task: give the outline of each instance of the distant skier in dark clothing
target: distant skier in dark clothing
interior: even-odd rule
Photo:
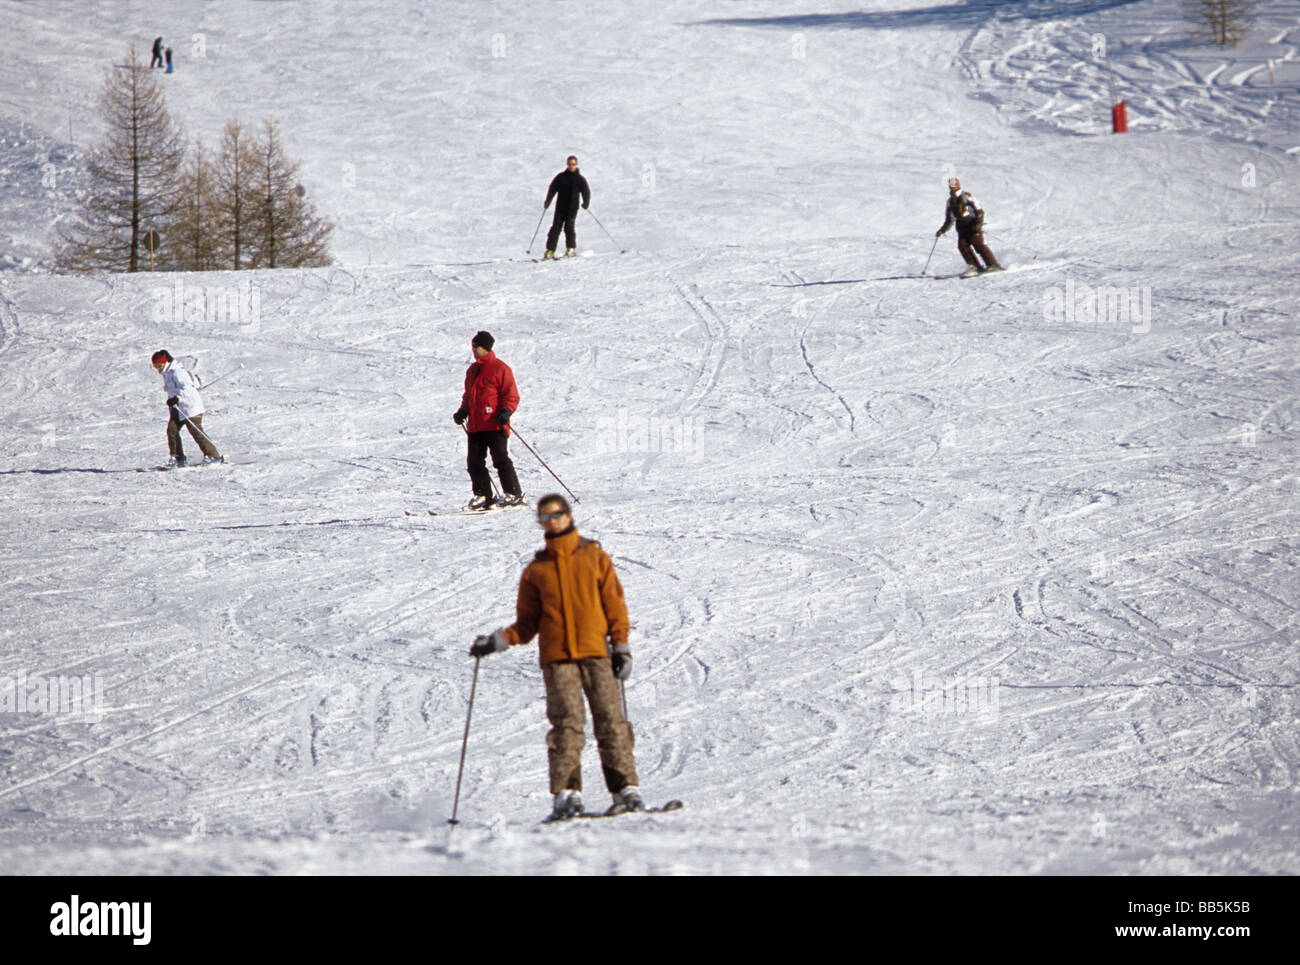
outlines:
[[[958,234],[958,249],[969,266],[963,277],[990,270],[1001,270],[1002,267],[984,241],[983,234],[984,211],[971,193],[962,191],[960,182],[956,177],[948,180],[950,194],[946,208],[945,224],[936,232],[936,238],[945,233],[955,222]]]
[[[170,47],[165,48],[166,73],[173,73],[172,50]]]
[[[524,497],[513,463],[508,453],[509,421],[519,404],[520,396],[511,368],[492,353],[495,338],[487,331],[480,331],[473,337],[471,345],[475,360],[466,372],[462,402],[452,419],[459,425],[466,426],[468,437],[467,467],[472,483],[473,497],[466,509],[485,510],[494,506],[491,478],[486,466],[486,455],[490,452],[504,492],[499,504],[505,506],[522,505]]]
[[[576,231],[575,224],[580,202],[583,209],[588,208],[590,203],[590,191],[588,183],[579,171],[577,156],[568,156],[566,169],[555,176],[550,184],[544,204],[544,209],[550,206],[553,197],[557,202],[553,222],[547,237],[545,259],[554,259],[560,232],[563,227],[567,247],[566,256],[573,256],[576,252]]]
[[[163,55],[163,38],[160,36],[155,39],[152,48],[152,56],[150,69],[159,68],[163,67],[164,62]]]

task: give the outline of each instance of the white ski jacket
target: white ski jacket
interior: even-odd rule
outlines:
[[[204,410],[195,377],[173,360],[166,365],[162,372],[164,383],[165,398],[177,397],[178,416],[183,420],[202,415]]]

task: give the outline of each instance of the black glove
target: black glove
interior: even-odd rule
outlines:
[[[510,410],[502,408],[504,409],[499,410],[496,416],[496,422],[503,427],[508,424],[509,421],[512,414]]]
[[[178,397],[174,396],[166,399],[166,404],[170,407],[175,407],[178,403]]]
[[[947,229],[941,228],[936,231],[935,236],[937,238],[943,235]]]
[[[479,658],[498,652],[503,652],[508,648],[509,643],[502,630],[498,629],[489,635],[481,635],[476,637],[468,655]]]
[[[589,207],[589,203],[583,203],[582,206],[583,209],[588,209]]]
[[[614,645],[611,654],[611,668],[616,678],[622,681],[629,680],[632,667],[632,657],[630,649],[626,643]]]
[[[468,416],[468,412],[463,408],[456,410],[453,416],[453,421],[458,425],[463,425]]]

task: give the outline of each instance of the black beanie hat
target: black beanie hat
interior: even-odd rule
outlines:
[[[491,351],[495,341],[492,335],[486,331],[479,331],[473,338],[471,344],[474,346],[481,347],[487,351]]]

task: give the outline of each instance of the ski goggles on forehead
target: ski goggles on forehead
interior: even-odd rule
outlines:
[[[554,519],[558,519],[565,516],[569,515],[569,510],[561,510],[556,512],[546,513],[538,513],[537,517],[539,524],[544,524]]]

